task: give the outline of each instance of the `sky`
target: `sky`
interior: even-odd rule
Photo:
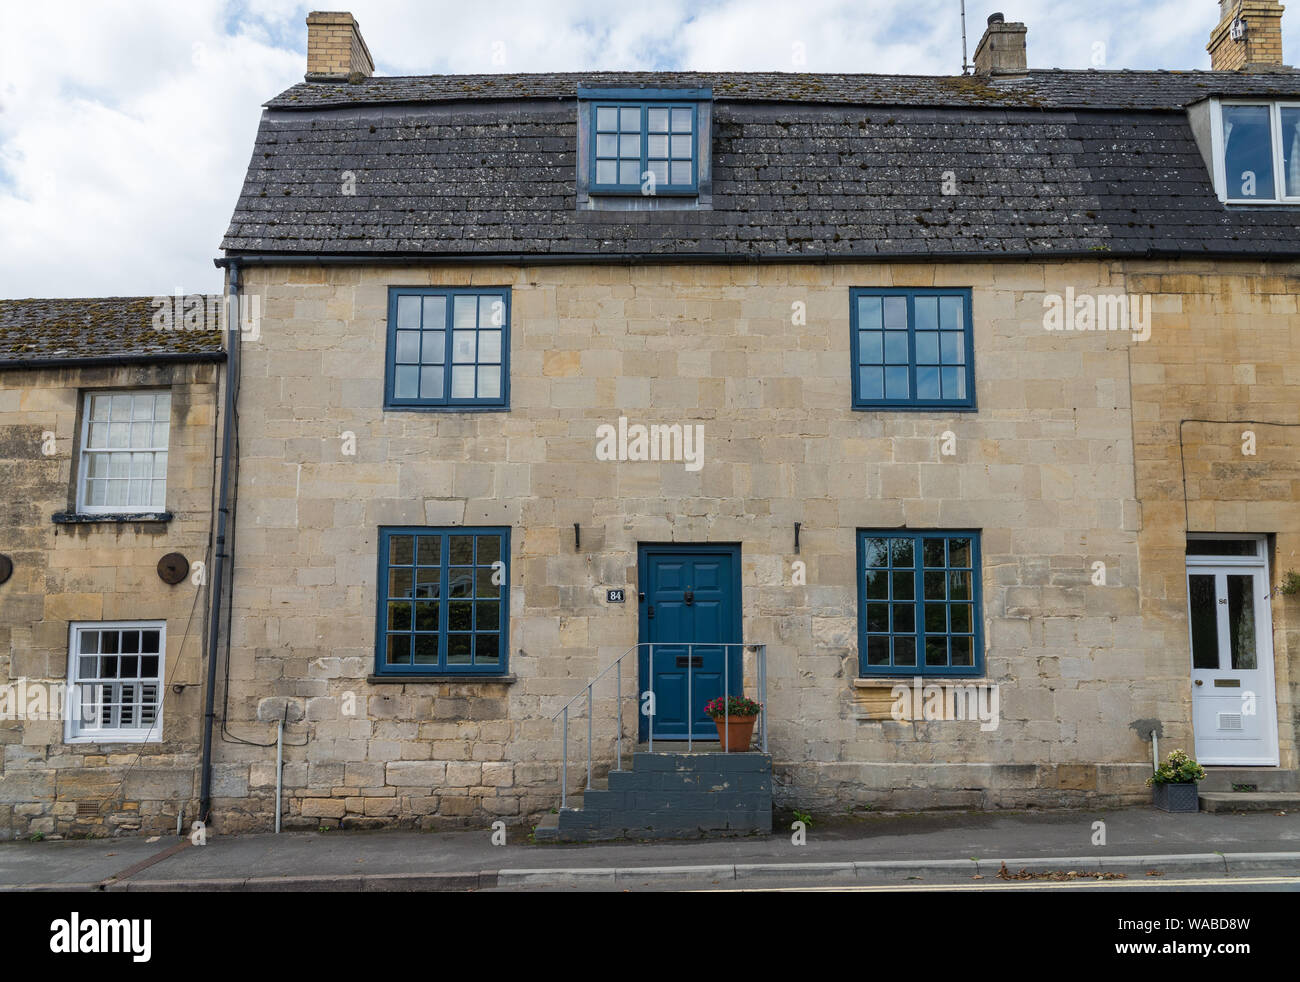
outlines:
[[[351,9],[382,75],[551,71],[662,69],[958,74],[961,68],[960,0],[557,0],[446,2],[442,0],[348,0],[337,6],[277,0],[30,0],[7,3],[0,38],[0,298],[109,296],[220,292],[221,276],[213,265],[250,157],[262,103],[301,79],[305,70],[306,14],[312,9]],[[1220,14],[1216,0],[966,0],[970,54],[994,9],[1028,25],[1029,66],[1036,68],[1208,69],[1205,46]],[[1284,20],[1284,61],[1300,64],[1300,26],[1292,13]]]

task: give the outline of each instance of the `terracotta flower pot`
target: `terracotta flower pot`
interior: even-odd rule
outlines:
[[[717,717],[714,721],[718,731],[721,748],[726,752],[745,752],[749,750],[753,733],[758,716],[731,716],[729,717]]]

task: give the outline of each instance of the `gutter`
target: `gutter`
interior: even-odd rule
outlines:
[[[210,821],[212,790],[212,747],[215,710],[215,691],[220,630],[227,527],[232,504],[230,482],[236,420],[236,401],[240,369],[241,332],[237,329],[229,332],[230,337],[224,406],[224,424],[219,484],[220,490],[216,521],[215,543],[213,552],[212,581],[209,596],[209,621],[204,725],[202,745],[200,802],[198,820],[204,824]],[[239,286],[239,263],[232,261],[226,264],[229,271],[228,287],[230,300],[229,315],[236,329],[240,323]]]
[[[132,367],[144,365],[223,362],[228,357],[224,351],[188,353],[162,353],[133,356],[102,356],[68,357],[44,359],[10,359],[0,360],[0,370],[13,370],[55,368],[113,366]]]
[[[504,265],[515,266],[685,264],[693,263],[754,264],[810,263],[861,264],[892,262],[938,263],[1050,262],[1072,260],[1208,260],[1254,262],[1292,262],[1300,260],[1300,250],[1259,252],[1215,250],[1196,251],[1147,249],[1138,251],[1096,250],[1048,252],[952,253],[941,254],[920,252],[859,255],[812,253],[792,255],[751,255],[716,253],[621,253],[555,253],[543,254],[503,253],[465,254],[358,253],[354,254],[280,253],[236,253],[213,260],[220,269],[237,265],[276,266],[353,266]]]

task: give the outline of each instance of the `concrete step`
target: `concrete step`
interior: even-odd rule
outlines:
[[[715,834],[730,835],[771,832],[772,769],[770,756],[757,753],[732,754],[712,753],[651,753],[647,751],[634,753],[630,769],[609,772],[608,778],[593,782],[593,788],[568,798],[568,807],[540,822],[534,834],[539,841],[595,841],[619,838],[676,838]]]
[[[533,835],[535,840],[540,842],[557,841],[559,814],[554,812],[543,816],[534,829]]]
[[[1207,812],[1270,811],[1300,811],[1300,793],[1289,792],[1199,792],[1200,810]]]
[[[1232,792],[1236,790],[1262,792],[1300,792],[1300,772],[1273,767],[1206,767],[1207,777],[1198,785],[1201,792]]]

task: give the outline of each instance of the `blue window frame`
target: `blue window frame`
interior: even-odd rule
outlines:
[[[499,675],[507,672],[510,539],[508,527],[443,528],[415,527],[384,527],[380,529],[376,663],[377,675]]]
[[[853,408],[858,409],[880,409],[975,408],[972,292],[968,289],[878,289],[856,288],[850,290],[850,342],[853,377]]]
[[[634,100],[602,97],[596,92],[580,92],[591,115],[591,192],[597,193],[632,194],[697,194],[699,189],[699,122],[698,103],[671,98],[643,98]]]
[[[507,409],[509,402],[510,290],[506,288],[395,288],[390,287],[385,388],[385,409],[429,409],[452,410]]]
[[[984,665],[982,626],[980,535],[978,531],[858,531],[859,642],[859,676],[980,676]]]

